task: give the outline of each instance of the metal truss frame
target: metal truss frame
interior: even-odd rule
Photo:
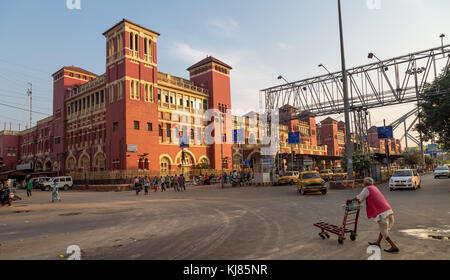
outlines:
[[[450,65],[450,45],[446,45],[435,48],[385,60],[353,68],[347,70],[348,74],[350,111],[365,110],[394,105],[416,102],[422,98],[421,94],[428,85],[439,76],[440,68],[447,69]],[[279,109],[285,105],[290,105],[297,109],[299,113],[306,111],[316,116],[323,116],[344,113],[344,107],[342,81],[342,72],[336,72],[327,74],[261,90],[260,95],[260,106],[267,112]],[[448,94],[437,88],[432,90],[432,94]]]

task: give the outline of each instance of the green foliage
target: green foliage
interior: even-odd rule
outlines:
[[[404,159],[404,164],[407,165],[412,168],[416,167],[421,161],[421,157],[419,153],[407,153],[409,154],[405,154]]]
[[[438,144],[442,145],[444,150],[450,150],[450,66],[448,69],[444,69],[443,73],[431,84],[426,86],[423,96],[424,101],[421,105],[421,111],[420,116],[422,119],[422,123],[416,126],[416,130],[422,132],[424,140],[428,141],[436,137]],[[436,92],[444,94],[437,95]]]
[[[371,168],[373,162],[373,158],[371,154],[367,154],[362,152],[363,151],[355,151],[352,156],[353,162],[353,168],[355,172],[360,173]],[[345,153],[341,161],[341,165],[343,169],[343,170],[347,171],[347,157]]]
[[[433,157],[426,155],[425,154],[425,158],[424,156],[426,166],[433,167],[435,164],[435,159]]]

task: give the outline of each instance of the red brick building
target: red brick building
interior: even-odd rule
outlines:
[[[230,66],[213,57],[208,57],[188,68],[190,80],[158,72],[157,47],[159,33],[124,19],[102,34],[106,40],[106,69],[104,74],[98,75],[78,67],[72,66],[64,67],[53,74],[53,115],[38,122],[35,127],[19,132],[2,132],[0,139],[0,154],[4,156],[4,170],[13,170],[18,165],[32,163],[34,171],[57,171],[64,174],[74,171],[132,170],[150,170],[166,172],[192,168],[201,163],[208,163],[213,168],[219,169],[221,165],[221,155],[220,142],[208,146],[202,138],[205,128],[214,119],[206,120],[201,118],[205,111],[212,108],[224,112],[231,107],[230,78]],[[182,136],[191,138],[190,147],[184,150],[184,157],[176,139]],[[223,157],[232,160],[232,146],[224,144],[223,149]],[[175,129],[181,122],[183,127]],[[222,129],[226,132],[226,123]]]

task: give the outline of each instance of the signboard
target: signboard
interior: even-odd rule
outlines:
[[[18,165],[16,166],[16,170],[29,170],[33,169],[31,161],[30,163]]]
[[[243,144],[245,143],[244,130],[245,129],[237,129],[233,130],[233,143],[236,144]]]
[[[251,161],[249,160],[245,160],[245,167],[250,167],[251,165]]]
[[[181,136],[179,140],[179,144],[181,149],[188,148],[189,148],[189,138],[186,136]]]
[[[378,134],[378,138],[382,140],[389,139],[393,139],[393,130],[392,126],[388,126],[384,127],[379,127],[377,128]]]
[[[275,159],[273,158],[265,158],[261,159],[262,164],[266,166],[266,167],[273,168],[274,168],[275,163]]]
[[[138,145],[131,144],[127,144],[127,152],[138,152]]]
[[[293,144],[299,144],[300,142],[300,133],[298,132],[289,132],[288,137],[288,144],[292,145]]]

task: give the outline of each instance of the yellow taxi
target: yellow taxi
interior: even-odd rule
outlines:
[[[332,170],[328,169],[323,169],[325,170],[320,170],[320,176],[323,180],[327,181],[332,180],[333,176],[333,174]]]
[[[342,170],[335,170],[335,171],[332,177],[332,180],[336,181],[343,180],[348,180],[348,176],[347,172],[346,172]],[[355,177],[356,176],[356,172],[353,172],[353,177]]]
[[[297,186],[298,190],[300,194],[305,195],[310,192],[321,192],[324,196],[327,192],[327,188],[326,183],[321,177],[319,172],[313,171],[308,171],[306,172],[302,172],[299,177],[299,180]]]
[[[290,171],[292,172],[288,172],[284,175],[279,177],[278,180],[278,184],[281,185],[286,184],[290,184],[292,185],[298,182],[299,178],[300,172],[296,171]]]

